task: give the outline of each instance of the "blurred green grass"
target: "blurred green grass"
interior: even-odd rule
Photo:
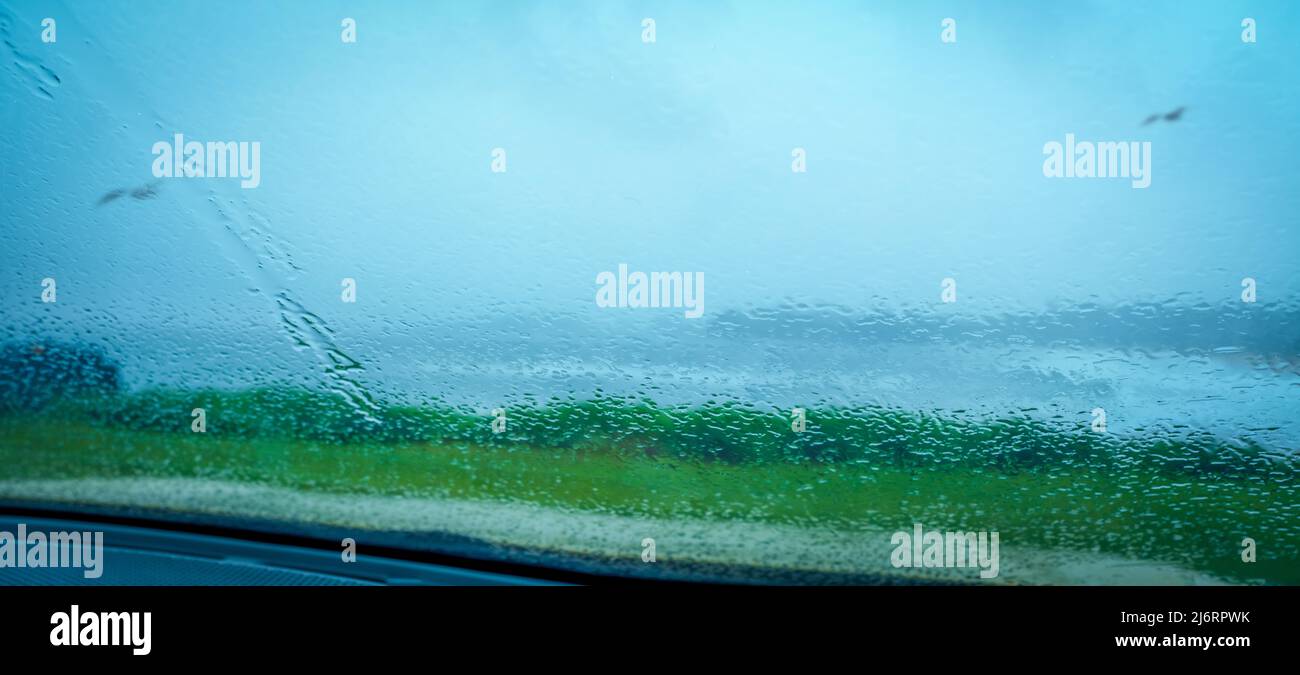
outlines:
[[[489,416],[447,406],[384,408],[369,421],[330,395],[281,390],[236,391],[151,391],[133,395],[68,399],[42,410],[0,414],[0,480],[93,477],[195,477],[340,493],[506,500],[625,515],[755,521],[840,528],[871,527],[908,530],[915,521],[949,529],[998,530],[1003,541],[1062,551],[1101,552],[1182,565],[1232,580],[1300,584],[1300,500],[1294,460],[1193,435],[1186,443],[1169,436],[1119,438],[1025,420],[959,420],[874,408],[809,412],[807,433],[793,434],[783,413],[728,405],[674,408],[617,399],[509,406],[507,433],[492,434]],[[1239,544],[1246,535],[1260,543],[1259,563],[1242,564]],[[208,432],[192,434],[190,411],[197,406],[207,410]]]

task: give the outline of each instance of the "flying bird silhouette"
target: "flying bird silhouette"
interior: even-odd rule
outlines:
[[[1180,120],[1183,113],[1187,108],[1183,106],[1167,113],[1159,113],[1153,114],[1144,120],[1141,126],[1145,126],[1154,123],[1162,118],[1166,121],[1172,122]]]
[[[112,190],[104,194],[97,202],[97,206],[101,206],[108,203],[116,200],[129,193],[131,197],[137,200],[154,199],[158,194],[156,188],[160,182],[156,181],[134,188],[120,188]]]
[[[141,186],[132,191],[131,196],[138,200],[152,199],[157,196],[157,192],[155,189],[157,182],[152,183]]]
[[[102,196],[97,203],[97,206],[101,206],[117,199],[126,193],[124,189],[116,189],[110,191]]]

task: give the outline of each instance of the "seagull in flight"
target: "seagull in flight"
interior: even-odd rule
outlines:
[[[1165,121],[1174,122],[1180,120],[1183,113],[1186,109],[1184,105],[1168,113],[1158,113],[1150,115],[1140,126],[1146,126],[1160,120],[1162,117]]]
[[[127,194],[137,200],[145,200],[155,198],[158,194],[156,188],[159,184],[158,180],[135,188],[120,188],[112,190],[104,194],[97,202],[98,207],[116,200]]]

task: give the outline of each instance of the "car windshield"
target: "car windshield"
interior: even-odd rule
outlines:
[[[798,583],[1300,583],[1300,405],[1299,42],[1280,35],[1299,19],[1294,5],[1273,5],[1272,35],[1209,3],[1048,5],[965,3],[958,10],[925,3],[494,3],[0,2],[0,229],[0,501],[355,538],[357,542],[619,576]]]

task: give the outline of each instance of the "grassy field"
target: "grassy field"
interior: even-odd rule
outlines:
[[[12,411],[0,417],[0,480],[94,477],[188,477],[226,480],[332,493],[505,500],[623,515],[764,522],[850,528],[867,523],[879,528],[909,530],[915,521],[935,528],[1000,531],[1002,540],[1052,550],[1094,552],[1172,563],[1232,580],[1300,584],[1300,497],[1294,461],[1249,448],[1217,447],[1205,437],[1182,444],[1169,438],[1097,440],[1090,432],[1055,429],[1027,420],[961,421],[878,410],[842,411],[810,419],[807,435],[792,435],[780,413],[733,408],[662,409],[645,403],[601,401],[512,408],[507,434],[491,434],[488,417],[448,408],[386,409],[378,421],[341,410],[333,396],[263,392],[155,392],[129,397],[68,402],[39,411]],[[1240,561],[1240,541],[1249,535],[1259,543],[1259,562],[1247,565]],[[208,432],[190,433],[191,408],[208,409]]]

